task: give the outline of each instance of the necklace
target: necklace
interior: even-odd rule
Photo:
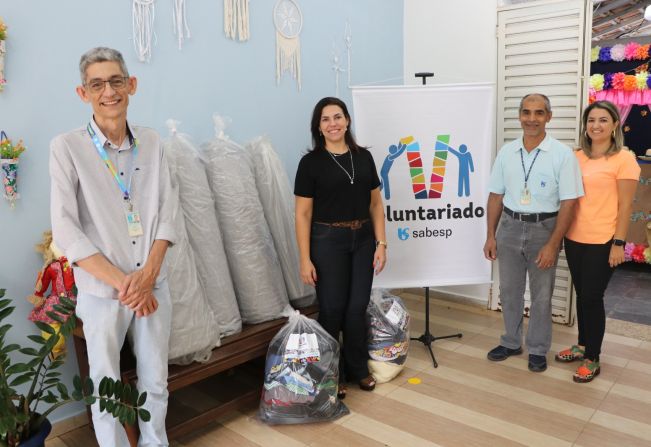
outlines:
[[[352,152],[349,148],[348,150],[349,155],[350,153],[350,158],[352,170],[352,175],[339,163],[335,156],[336,155],[332,153],[326,149],[326,150],[333,160],[346,174],[350,180],[350,184],[354,184],[355,172],[354,164],[353,161]],[[344,154],[340,154],[338,155],[342,155]]]

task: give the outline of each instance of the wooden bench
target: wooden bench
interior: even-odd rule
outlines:
[[[209,360],[203,364],[195,362],[188,365],[170,365],[168,372],[168,389],[170,393],[266,355],[269,343],[273,337],[286,322],[286,317],[255,325],[244,325],[241,333],[223,338],[220,346],[214,349]],[[220,416],[257,402],[261,396],[262,376],[258,385],[240,395],[235,396],[206,411],[183,420],[171,424],[169,415],[166,422],[168,438],[174,439],[202,427]],[[74,333],[74,344],[82,379],[88,376],[89,371],[86,345],[83,333],[83,324],[80,319]],[[135,360],[128,349],[123,349],[121,357],[121,380],[135,384],[136,380]],[[318,305],[313,305],[298,310],[305,315],[314,319],[318,314]],[[133,446],[138,438],[138,432],[137,427],[125,427],[130,440]],[[92,423],[90,407],[87,407],[90,425]]]

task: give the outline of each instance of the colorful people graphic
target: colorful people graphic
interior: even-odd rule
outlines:
[[[458,187],[458,197],[466,196],[466,197],[470,196],[470,172],[474,172],[474,167],[472,157],[466,145],[463,144],[459,146],[459,151],[454,150],[452,147],[448,146],[448,151],[457,157],[459,162]]]
[[[389,172],[393,164],[394,160],[398,158],[406,149],[407,145],[400,142],[396,145],[391,145],[388,149],[389,153],[386,157],[383,163],[380,173],[381,180],[380,189],[381,191],[384,190],[384,194],[385,200],[389,200],[390,198]]]

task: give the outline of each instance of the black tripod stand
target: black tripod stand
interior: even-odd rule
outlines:
[[[425,287],[425,330],[424,334],[417,338],[410,338],[410,340],[414,340],[419,341],[425,345],[428,349],[430,353],[433,362],[433,366],[437,369],[438,364],[433,353],[431,345],[434,341],[443,339],[452,338],[461,338],[463,333],[460,333],[438,337],[434,336],[430,333],[430,317],[429,313],[430,307],[430,302],[429,287]]]

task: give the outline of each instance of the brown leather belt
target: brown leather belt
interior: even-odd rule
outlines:
[[[324,222],[314,222],[314,223],[327,226],[339,228],[349,228],[355,230],[359,229],[366,223],[370,221],[370,219],[363,219],[361,220],[357,220],[337,222],[332,222],[328,223]]]

